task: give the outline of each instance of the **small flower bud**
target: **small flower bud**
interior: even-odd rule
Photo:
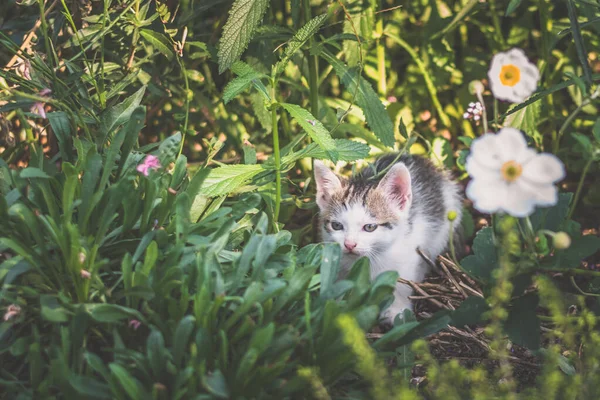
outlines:
[[[91,273],[89,271],[82,269],[80,272],[82,280],[83,279],[90,279],[91,277]]]
[[[478,80],[475,80],[469,83],[469,92],[474,95],[478,93],[483,93],[485,89],[485,88],[482,82]]]
[[[84,252],[80,252],[79,255],[79,260],[80,264],[83,264],[85,262],[86,258],[86,254]]]
[[[457,217],[457,215],[456,211],[452,211],[454,210],[450,211],[449,211],[447,215],[447,219],[450,221],[454,221]]]
[[[168,191],[169,193],[173,195],[176,195],[177,193],[178,192],[174,189],[170,187],[169,186]]]
[[[571,239],[569,235],[564,232],[558,232],[554,235],[553,239],[553,243],[555,248],[558,249],[566,249],[570,247],[571,243]]]
[[[3,321],[8,321],[18,316],[21,312],[21,307],[17,305],[13,304],[12,304],[7,307],[7,310],[3,317]]]

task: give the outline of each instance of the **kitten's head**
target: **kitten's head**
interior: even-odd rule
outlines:
[[[397,238],[403,222],[407,219],[412,200],[411,177],[407,167],[401,163],[394,164],[380,181],[370,181],[363,178],[347,179],[338,177],[322,162],[315,160],[314,164],[317,189],[316,201],[321,213],[320,220],[324,241],[339,243],[344,253],[349,255],[364,256],[372,256],[387,248],[392,241]]]

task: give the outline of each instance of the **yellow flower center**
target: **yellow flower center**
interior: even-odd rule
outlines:
[[[503,66],[502,66],[499,77],[502,84],[506,86],[512,87],[519,83],[520,79],[520,69],[516,66],[512,64],[508,64]]]
[[[501,168],[501,172],[503,177],[506,181],[511,182],[515,181],[522,173],[522,166],[518,163],[514,161],[509,161],[504,163]]]

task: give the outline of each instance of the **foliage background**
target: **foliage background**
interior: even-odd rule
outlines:
[[[596,1],[496,0],[440,0],[323,2],[319,1],[144,1],[9,0],[0,5],[1,78],[2,226],[2,303],[22,305],[21,320],[2,323],[2,383],[8,385],[7,396],[23,391],[25,397],[79,393],[90,397],[199,396],[292,396],[310,386],[316,398],[330,393],[348,395],[387,385],[374,370],[377,362],[359,364],[335,338],[340,332],[358,332],[339,314],[353,314],[362,330],[371,328],[395,278],[387,275],[372,284],[365,281],[365,265],[358,265],[348,284],[335,286],[323,269],[335,271],[337,250],[327,246],[305,246],[315,241],[310,156],[351,162],[394,148],[426,155],[465,182],[464,163],[471,140],[481,134],[481,126],[463,116],[470,102],[478,101],[468,88],[472,80],[485,80],[492,54],[519,46],[540,69],[542,77],[538,94],[515,109],[484,94],[491,127],[506,125],[522,129],[537,149],[558,154],[569,172],[561,187],[565,194],[557,208],[538,215],[535,229],[567,230],[575,240],[573,248],[563,253],[510,236],[515,223],[491,223],[489,218],[470,209],[464,226],[473,243],[474,255],[460,263],[482,285],[487,305],[472,299],[459,314],[442,313],[420,324],[406,316],[375,348],[390,347],[400,358],[413,340],[451,324],[461,325],[460,315],[489,307],[498,312],[486,316],[493,357],[503,366],[503,331],[515,325],[504,311],[526,308],[537,325],[524,325],[509,337],[537,351],[541,342],[548,351],[540,377],[547,398],[573,392],[588,396],[598,359],[593,351],[580,356],[576,346],[595,344],[596,274],[600,201],[598,163],[600,144],[597,92],[600,5]],[[471,394],[486,393],[485,379],[451,364],[444,379],[435,374],[437,364],[430,359],[430,396],[447,392],[450,377],[464,379]],[[553,281],[585,310],[566,321],[555,287],[538,276],[541,269],[565,275]],[[542,317],[549,318],[552,330],[540,341],[537,300],[522,295],[533,281],[541,290]],[[166,168],[146,179],[137,176],[133,167],[152,151]],[[22,45],[31,67],[29,79],[13,56]],[[37,101],[43,101],[49,118],[40,118],[29,109]],[[353,354],[370,361],[370,346],[356,347]],[[509,369],[497,368],[498,378],[511,382]],[[495,388],[508,397],[515,387],[509,384]],[[556,376],[556,365],[579,374]],[[82,268],[93,272],[90,282],[77,275]],[[130,328],[132,319],[145,325],[140,331]],[[425,349],[416,347],[423,360],[428,360]],[[39,97],[43,88],[51,88],[51,95]],[[523,252],[509,252],[511,242]],[[344,298],[336,307],[332,298]]]

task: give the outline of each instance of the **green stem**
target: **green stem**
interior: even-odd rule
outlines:
[[[272,116],[272,123],[273,145],[274,159],[275,163],[276,177],[276,193],[274,214],[273,219],[275,231],[279,231],[278,222],[279,214],[280,210],[281,196],[281,161],[279,145],[278,123],[277,118],[277,108],[273,103],[271,112]]]
[[[499,106],[498,101],[495,97],[494,100],[494,104],[493,102],[494,112],[494,123],[496,131],[500,129],[499,122],[499,111],[498,113]]]
[[[310,105],[311,114],[318,119],[319,110],[318,101],[318,90],[319,86],[318,81],[318,56],[308,54],[307,59],[308,60],[309,74]],[[304,0],[304,11],[305,23],[311,20],[311,13],[310,0]],[[313,46],[314,39],[311,37],[309,40],[309,48]]]
[[[575,195],[568,214],[567,220],[571,218],[578,203],[579,199],[587,173],[588,173],[589,169],[593,162],[593,158],[592,159],[591,156],[585,165],[576,190]]]
[[[553,148],[553,153],[556,154],[559,149],[559,144],[562,136],[571,123],[579,113],[585,107],[591,103],[591,98],[585,98],[582,102],[567,118],[559,130]]]
[[[178,157],[181,155],[184,147],[185,138],[187,137],[188,123],[189,119],[190,101],[190,93],[189,82],[186,69],[183,61],[177,58],[184,79],[185,91],[185,115],[182,136],[181,145],[178,153]],[[178,57],[177,55],[174,57]]]
[[[489,0],[490,7],[495,34],[496,40],[499,45],[503,50],[506,46],[504,39],[502,35],[500,20],[498,16],[497,9],[496,0]]]
[[[482,113],[483,130],[484,130],[483,134],[489,133],[488,132],[488,126],[487,109],[485,105],[485,104],[482,93],[478,90],[476,93],[478,100],[482,106],[483,114]]]
[[[383,14],[381,14],[377,20],[375,28],[375,33],[377,38],[376,43],[376,50],[378,73],[378,94],[383,97],[387,94],[386,74],[385,63],[385,49],[382,36],[383,34]]]
[[[434,106],[443,125],[447,127],[451,126],[450,119],[443,109],[437,95],[437,90],[429,73],[426,66],[419,57],[415,50],[406,42],[398,36],[388,32],[384,32],[384,35],[388,37],[398,44],[406,51],[407,51],[419,69],[425,81],[427,89],[431,97]]]

